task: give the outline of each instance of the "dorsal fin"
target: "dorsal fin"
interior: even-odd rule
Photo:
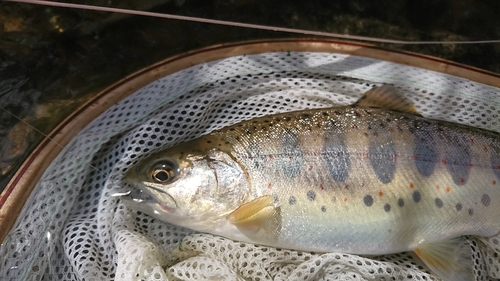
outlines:
[[[382,86],[373,88],[365,93],[354,105],[359,107],[368,108],[379,108],[409,113],[417,115],[420,115],[415,108],[411,102],[397,89],[391,85],[386,85]]]

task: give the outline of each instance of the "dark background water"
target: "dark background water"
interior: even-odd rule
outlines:
[[[107,86],[144,67],[174,55],[195,49],[216,44],[259,39],[297,37],[301,35],[138,16],[129,16],[111,13],[5,2],[0,3],[0,190],[4,187],[22,161],[37,144],[60,122],[79,105]],[[221,0],[127,1],[82,0],[77,3],[91,4],[231,21],[403,40],[469,40],[500,39],[500,1],[496,0],[398,0],[390,1],[356,0],[318,1]],[[404,50],[426,54],[500,73],[500,44],[445,45],[378,45],[397,50]]]

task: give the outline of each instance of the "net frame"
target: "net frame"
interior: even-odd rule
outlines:
[[[459,77],[372,58],[332,53],[284,51],[244,56],[233,56],[196,65],[155,80],[109,108],[79,133],[48,167],[21,213],[15,227],[4,241],[0,250],[3,258],[0,268],[1,276],[23,280],[40,280],[57,278],[81,280],[107,279],[132,280],[195,280],[199,278],[250,279],[254,280],[287,279],[294,277],[298,280],[362,280],[366,279],[393,280],[434,280],[416,261],[406,254],[379,257],[375,260],[344,254],[325,254],[317,255],[250,245],[178,228],[155,220],[140,212],[132,211],[111,195],[124,192],[129,188],[121,183],[121,176],[126,169],[147,154],[173,144],[208,133],[212,130],[260,115],[301,109],[350,104],[372,85],[391,84],[404,90],[424,116],[451,121],[498,131],[499,118],[498,103],[499,92],[497,88]],[[488,239],[471,238],[470,244],[478,258],[474,258],[477,280],[487,280],[488,276],[498,278],[498,237]],[[184,108],[184,117],[194,112],[197,122],[184,120],[168,121],[172,116],[182,114],[182,105],[189,105],[190,111]],[[234,261],[238,256],[244,258],[250,252],[265,261],[265,266],[254,262]],[[265,96],[266,112],[247,109],[258,104]],[[180,128],[188,123],[189,132],[181,135],[172,132],[177,124]],[[453,106],[446,111],[428,110],[433,107],[440,109],[450,101]],[[231,112],[245,109],[249,114],[234,114],[235,118],[227,118]],[[38,217],[52,219],[38,223],[33,219]],[[163,131],[170,121],[169,132]],[[178,94],[165,97],[165,92]],[[163,140],[158,133],[166,134]],[[226,111],[230,104],[233,111]],[[200,270],[202,264],[207,266]]]

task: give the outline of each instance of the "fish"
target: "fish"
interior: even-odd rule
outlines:
[[[368,90],[354,105],[296,111],[260,117],[238,123],[151,154],[130,168],[123,179],[135,188],[135,197],[128,195],[127,200],[136,200],[147,213],[163,221],[201,232],[222,236],[233,240],[310,252],[339,252],[369,256],[412,251],[442,280],[473,280],[470,249],[462,237],[466,235],[489,237],[500,232],[500,133],[454,123],[422,117],[408,99],[394,86],[384,85]]]

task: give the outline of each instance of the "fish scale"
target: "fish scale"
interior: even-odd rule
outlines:
[[[172,223],[199,231],[220,235],[237,240],[296,250],[376,255],[408,251],[413,251],[443,280],[470,280],[472,268],[467,255],[467,249],[458,237],[465,235],[492,236],[500,232],[500,190],[497,185],[500,180],[500,146],[498,133],[420,117],[407,101],[391,86],[383,86],[369,91],[354,106],[300,111],[257,118],[231,126],[153,154],[127,172],[126,179],[148,195],[139,201],[150,205],[151,215]]]

